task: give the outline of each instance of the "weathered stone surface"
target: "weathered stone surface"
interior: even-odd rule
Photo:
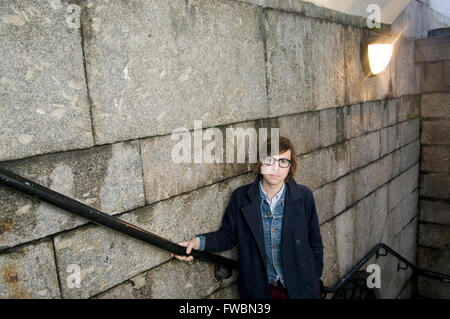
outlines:
[[[450,120],[446,120],[428,121],[424,120],[422,123],[422,129],[421,140],[422,144],[443,145],[443,144],[447,145],[450,144]]]
[[[311,153],[299,157],[300,164],[295,178],[299,182],[308,186],[314,190],[323,185],[336,179],[336,178],[345,174],[349,171],[350,161],[348,149],[348,144],[344,143],[340,143],[327,148],[323,148]]]
[[[442,250],[450,248],[450,226],[446,225],[432,224],[419,223],[418,230],[418,244],[423,246],[440,249]]]
[[[444,145],[446,146],[435,146],[432,145],[428,146],[424,146],[422,149],[422,154],[421,169],[423,172],[440,173],[450,173],[450,146]]]
[[[67,298],[85,298],[95,295],[166,261],[171,258],[168,252],[105,228],[105,227],[81,227],[74,231],[64,233],[55,237],[55,249],[58,262],[59,274],[62,279],[62,295]],[[247,174],[163,201],[154,204],[120,216],[120,219],[147,230],[175,242],[179,242],[192,238],[195,234],[218,230],[221,220],[230,196],[233,190],[254,180],[254,175]],[[82,271],[81,289],[76,290],[70,289],[64,284],[67,274],[63,271],[67,264],[80,264]]]
[[[337,108],[330,108],[319,112],[319,120],[320,124],[319,128],[320,144],[321,147],[325,147],[330,145],[336,143],[337,139],[337,129],[338,125],[337,120]]]
[[[406,259],[416,265],[416,258],[417,236],[417,217],[414,217],[402,230],[399,236],[400,241],[399,254],[405,257]],[[406,271],[406,276],[408,277],[412,274],[413,270],[408,267]]]
[[[337,260],[339,268],[339,276],[342,277],[350,270],[354,263],[353,256],[353,252],[355,241],[359,239],[355,237],[355,214],[357,213],[355,208],[350,208],[349,210],[345,211],[336,217],[335,221],[336,233]]]
[[[316,204],[319,220],[321,224],[325,222],[333,216],[343,211],[347,206],[346,199],[347,183],[350,179],[346,177],[343,177],[334,182],[329,183],[318,189],[313,192]]]
[[[423,21],[423,15],[425,14],[424,10],[432,10],[428,7],[429,3],[424,4],[417,1],[410,1],[404,9],[399,15],[392,23],[393,32],[396,34],[402,33],[403,37],[414,38],[419,38],[426,37],[428,29],[424,30]],[[401,27],[401,30],[397,29]]]
[[[420,121],[417,119],[413,119],[408,121],[399,123],[399,124],[387,127],[381,130],[381,156],[382,156],[418,139],[420,135]]]
[[[409,194],[396,206],[389,211],[386,222],[384,226],[382,237],[382,242],[387,242],[391,238],[397,237],[405,226],[409,224],[414,217],[418,214],[417,208],[418,204],[418,190],[416,190]]]
[[[443,82],[444,86],[449,87],[450,85],[450,60],[446,60],[444,66],[444,75]]]
[[[351,205],[367,195],[387,182],[391,178],[392,168],[392,156],[388,155],[381,159],[374,162],[359,170],[354,171],[349,175],[348,188],[346,194],[347,198],[346,201],[347,205]]]
[[[196,261],[190,262],[183,262],[176,260],[172,260],[137,276],[99,295],[95,298],[108,299],[134,298],[141,299],[164,299],[168,298],[173,299],[193,299],[204,298],[211,294],[217,290],[236,280],[236,272],[234,272],[232,277],[227,279],[222,282],[216,282],[213,280],[214,274],[213,272],[214,266],[208,263]]]
[[[440,92],[438,93],[450,92],[450,87],[444,84],[445,79],[444,72],[445,66],[444,62],[432,62],[424,64],[424,69],[423,88],[421,93],[429,93]]]
[[[392,155],[392,176],[398,175],[419,161],[420,153],[420,141],[416,139],[416,141],[398,149],[391,153]]]
[[[383,186],[367,197],[363,199],[356,205],[355,212],[355,219],[354,224],[355,229],[353,253],[353,259],[355,262],[359,260],[381,241],[383,231],[388,214],[387,203],[387,186]]]
[[[47,240],[39,243],[23,246],[8,253],[0,254],[0,298],[24,299],[51,298],[60,298],[60,294],[56,272],[52,243]]]
[[[450,118],[450,93],[435,93],[433,94],[421,94],[421,105],[420,109],[422,118]]]
[[[420,97],[417,95],[409,95],[405,96],[402,96],[396,99],[398,104],[397,111],[397,122],[402,122],[407,121],[411,119],[418,119],[420,112]]]
[[[345,91],[344,50],[344,33],[341,25],[320,20],[314,20],[303,16],[270,10],[264,17],[264,25],[267,42],[266,46],[268,59],[267,70],[270,116],[276,116],[302,112],[314,109],[321,109],[344,104]],[[320,50],[324,47],[333,47],[333,50]]]
[[[367,31],[362,29],[347,26],[345,29],[345,54],[346,94],[348,98],[348,104],[353,104],[365,101],[380,100],[392,95],[391,82],[391,65],[390,63],[382,73],[374,77],[366,77],[363,71],[361,63],[361,42],[363,37],[367,36]]]
[[[67,2],[32,1],[16,1],[1,2],[0,7],[2,18],[0,25],[0,54],[2,58],[0,62],[0,111],[1,115],[0,130],[0,161],[16,159],[44,153],[89,147],[93,145],[93,139],[89,105],[84,74],[83,57],[79,30],[71,27],[66,21]]]
[[[417,248],[417,266],[420,268],[442,273],[448,274],[448,266],[450,263],[450,249],[441,250],[422,246],[418,245]]]
[[[383,110],[384,102],[385,101],[382,100],[378,101],[370,101],[363,103],[362,104],[362,110],[363,114],[367,114],[370,116],[367,120],[367,122],[366,131],[369,132],[381,129],[383,126]]]
[[[227,163],[227,141],[232,141],[234,133],[240,135],[239,130],[246,132],[251,136],[252,132],[256,133],[252,146],[256,152],[259,143],[258,138],[260,128],[266,129],[268,137],[271,133],[269,128],[278,127],[275,120],[261,120],[214,128],[200,131],[192,131],[183,133],[183,139],[189,141],[190,148],[184,151],[188,152],[187,163],[182,162],[178,155],[178,146],[182,144],[181,136],[175,134],[173,140],[171,135],[154,137],[141,141],[141,151],[146,197],[146,203],[151,203],[210,184],[247,172],[251,169],[252,164],[249,160],[250,138],[244,145],[239,138],[234,138],[234,158],[233,163]],[[209,158],[213,160],[215,156],[210,156],[214,151],[214,144],[218,149],[218,162],[206,162]],[[243,163],[238,163],[240,151],[245,157]],[[195,162],[199,153],[201,163]],[[197,139],[202,148],[196,147]],[[208,136],[209,132],[213,132],[216,136]],[[253,160],[257,160],[255,151]],[[201,143],[202,137],[206,140]]]
[[[2,167],[6,168],[35,182],[90,206],[109,214],[115,214],[136,208],[144,205],[144,197],[141,162],[139,155],[139,146],[137,142],[126,142],[83,150],[42,156],[13,162],[3,163]],[[47,203],[34,198],[8,187],[0,186],[0,227],[2,231],[0,235],[0,248],[10,247],[84,224],[86,220]]]
[[[343,125],[342,123],[343,131],[342,135],[347,139],[353,138],[364,134],[378,130],[384,127],[390,126],[396,123],[397,99],[381,101],[372,101],[342,107]]]
[[[146,273],[146,280],[147,284],[144,288],[151,290],[148,293],[149,298],[204,298],[211,294],[215,291],[220,288],[220,283],[213,280],[214,276],[213,272],[214,266],[208,263],[196,261],[189,263],[174,260],[152,269]]]
[[[377,131],[360,137],[354,138],[349,141],[349,147],[347,148],[350,154],[350,170],[353,170],[374,161],[380,157],[380,133],[381,132]]]
[[[449,284],[431,278],[427,278],[419,275],[418,280],[418,291],[419,295],[427,298],[440,299],[450,299],[450,289]]]
[[[278,117],[278,122],[280,130],[280,135],[288,137],[292,142],[298,155],[310,152],[319,147],[321,132],[319,128],[320,122],[318,112],[308,112],[306,113]]]
[[[425,39],[420,39],[416,41],[415,52],[415,62],[417,63],[432,62],[437,61],[450,60],[450,39],[447,37],[442,37],[438,39],[429,38]]]
[[[421,175],[420,194],[423,196],[440,199],[444,199],[446,200],[450,198],[450,174],[441,174],[429,173],[431,174]]]
[[[362,122],[363,116],[362,111],[361,104],[354,104],[356,105],[345,106],[343,111],[344,117],[344,135],[346,139],[349,139],[360,135],[364,133],[362,126]]]
[[[390,126],[395,124],[397,120],[397,113],[398,103],[398,99],[388,99],[390,100],[385,100],[383,106],[383,112],[382,127],[385,127]]]
[[[417,286],[416,283],[417,280],[414,278],[410,278],[405,284],[400,292],[396,297],[396,299],[412,299],[415,294]]]
[[[323,255],[324,263],[324,270],[322,276],[322,280],[325,286],[333,287],[340,278],[339,273],[339,267],[337,253],[337,243],[336,232],[335,219],[331,220],[322,225],[320,230],[324,247],[324,257]]]
[[[407,95],[417,94],[420,93],[419,82],[416,76],[416,68],[419,67],[415,65],[414,58],[414,39],[408,38],[402,36],[395,42],[392,58],[393,61],[395,59],[394,66],[392,70],[393,94],[396,97]]]
[[[450,225],[450,204],[445,202],[435,201],[431,201],[422,199],[420,202],[420,206],[419,221],[441,224]]]
[[[419,180],[419,164],[415,164],[415,165],[411,167],[390,181],[388,185],[389,189],[389,209],[394,208],[399,202],[416,188],[420,185],[418,184]]]
[[[93,107],[92,112],[97,143],[104,143],[170,133],[174,129],[180,127],[193,128],[195,120],[202,120],[205,127],[265,117],[268,113],[266,96],[263,41],[260,28],[261,10],[238,2],[201,0],[191,1],[141,1],[109,3],[105,1],[90,2],[82,9],[85,14],[82,20],[86,49],[87,75]]]

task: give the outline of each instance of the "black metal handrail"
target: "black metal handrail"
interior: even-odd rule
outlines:
[[[186,252],[186,248],[150,232],[93,208],[57,192],[43,186],[3,168],[0,167],[0,182],[15,189],[45,201],[72,213],[76,214],[93,222],[110,228],[178,255],[187,256]],[[215,280],[229,276],[232,268],[237,268],[237,261],[218,255],[193,249],[190,255],[197,259],[213,263],[221,266],[225,269],[215,267]]]
[[[450,283],[450,275],[440,273],[420,268],[419,268],[398,253],[387,245],[383,243],[379,243],[373,248],[358,262],[354,266],[332,287],[324,286],[322,290],[322,298],[326,298],[329,293],[335,293],[342,289],[345,285],[360,269],[372,256],[376,255],[376,259],[381,256],[386,256],[390,253],[401,261],[397,265],[397,271],[405,270],[409,267],[413,270],[414,274],[418,276],[422,276],[439,280],[446,283]],[[384,248],[385,252],[383,254],[379,251]],[[405,267],[402,267],[401,262],[405,263]]]

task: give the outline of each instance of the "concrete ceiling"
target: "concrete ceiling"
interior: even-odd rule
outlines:
[[[380,6],[381,12],[381,23],[391,24],[395,19],[403,10],[408,4],[412,0],[305,0],[305,1],[313,3],[319,6],[324,7],[345,13],[364,17],[368,17],[371,12],[367,12],[367,7],[371,4],[376,4]]]

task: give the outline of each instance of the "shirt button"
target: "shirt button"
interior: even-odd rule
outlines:
[[[299,245],[297,246],[301,245],[301,240],[296,240],[296,245]]]
[[[267,212],[266,215],[269,216],[270,216],[270,212]]]
[[[272,232],[276,232],[276,229],[272,229]]]
[[[273,248],[276,249],[278,247],[275,245],[273,245]]]

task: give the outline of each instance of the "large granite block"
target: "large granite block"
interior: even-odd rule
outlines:
[[[355,242],[358,238],[355,238],[355,214],[357,213],[355,208],[350,208],[349,210],[345,211],[336,217],[335,221],[336,233],[336,237],[337,259],[339,267],[339,276],[342,277],[351,269],[354,263],[353,256],[353,251]]]
[[[349,171],[350,163],[350,156],[348,150],[348,143],[341,143],[329,147],[323,148],[311,153],[299,157],[299,168],[296,175],[296,180],[301,183],[307,185],[314,190],[323,185],[334,180],[339,177],[345,174]]]
[[[344,42],[345,37],[343,28],[340,24],[332,23],[322,20],[316,20],[299,15],[271,10],[266,13],[263,20],[266,36],[268,92],[270,115],[277,116],[343,105],[345,97]],[[322,50],[323,46],[333,48],[333,50]]]
[[[421,94],[421,100],[420,109],[422,118],[450,118],[449,104],[450,106],[450,93],[435,93],[433,94]]]
[[[323,258],[324,262],[324,268],[322,276],[322,280],[325,286],[333,287],[340,278],[338,259],[337,252],[336,223],[335,219],[334,219],[321,225],[320,230],[324,247],[324,254]]]
[[[387,201],[387,187],[385,186],[379,188],[374,192],[360,201],[355,208],[355,228],[353,254],[353,259],[355,262],[359,260],[381,241],[384,228],[388,216]]]
[[[33,1],[1,1],[0,6],[1,17],[0,28],[0,57],[0,114],[0,161],[22,158],[38,154],[90,147],[94,143],[83,61],[82,43],[79,29],[73,28],[66,21],[67,1]]]
[[[305,113],[279,117],[278,122],[281,136],[287,136],[291,141],[296,149],[297,155],[307,153],[319,148],[322,134],[328,134],[326,133],[322,133],[319,128],[320,123],[319,114],[316,112],[309,112]]]
[[[448,274],[448,266],[450,263],[450,249],[440,250],[422,246],[417,246],[417,266],[420,268],[442,273]]]
[[[10,298],[11,299],[27,299],[60,298],[60,292],[57,277],[52,242],[47,240],[18,248],[8,253],[0,254],[0,299]]]
[[[144,206],[144,195],[141,164],[138,142],[128,142],[111,145],[91,148],[86,150],[61,153],[36,157],[2,164],[3,167],[55,191],[109,214],[115,214]],[[87,223],[85,219],[8,187],[0,185],[0,248],[9,247],[40,238]]]
[[[450,144],[450,133],[449,135],[450,127],[450,120],[441,119],[441,120],[432,121],[428,120],[425,120],[421,122],[422,128],[421,140],[422,144],[431,145],[446,145]]]
[[[420,206],[419,221],[422,221],[426,222],[439,224],[450,225],[450,204],[442,201],[431,201],[423,199],[420,202]]]
[[[228,283],[237,280],[235,275],[221,282],[215,282],[213,279],[214,275],[213,271],[214,265],[202,261],[184,262],[176,260],[172,260],[157,267],[153,268],[130,279],[95,297],[103,299],[168,299],[195,299],[207,297]]]
[[[351,205],[367,195],[387,182],[391,178],[392,170],[392,156],[388,155],[360,169],[353,172],[347,177],[350,179],[348,183],[349,187],[346,193],[347,199],[346,198],[347,205]]]
[[[402,36],[395,42],[392,58],[391,60],[395,60],[394,63],[392,78],[393,88],[393,95],[397,97],[405,95],[411,95],[420,93],[419,77],[416,75],[421,74],[416,69],[420,68],[414,61],[414,39]]]
[[[420,192],[422,196],[440,199],[446,200],[450,199],[450,174],[436,173],[425,174],[421,175]]]
[[[446,145],[430,145],[428,146],[422,146],[421,170],[424,172],[437,173],[445,173],[450,174],[450,146]]]
[[[389,188],[389,210],[396,206],[399,202],[416,188],[419,186],[419,165],[418,163],[406,170],[389,182],[388,186]]]
[[[350,171],[358,168],[378,159],[380,156],[380,131],[376,131],[360,137],[354,138],[349,141],[349,145],[348,149],[350,153]]]
[[[449,249],[450,247],[450,226],[448,225],[433,224],[423,223],[419,223],[418,228],[418,245],[434,248],[442,250]]]
[[[87,76],[92,104],[92,112],[97,144],[167,134],[177,127],[193,128],[195,120],[202,120],[205,127],[265,117],[268,113],[265,80],[264,45],[260,27],[261,10],[238,2],[228,1],[194,0],[109,2],[105,1],[87,2],[83,9],[82,23],[86,49]]]
[[[450,92],[450,86],[447,85],[445,75],[447,72],[446,67],[447,63],[440,61],[438,62],[431,62],[423,64],[423,86],[422,93],[446,93]]]

